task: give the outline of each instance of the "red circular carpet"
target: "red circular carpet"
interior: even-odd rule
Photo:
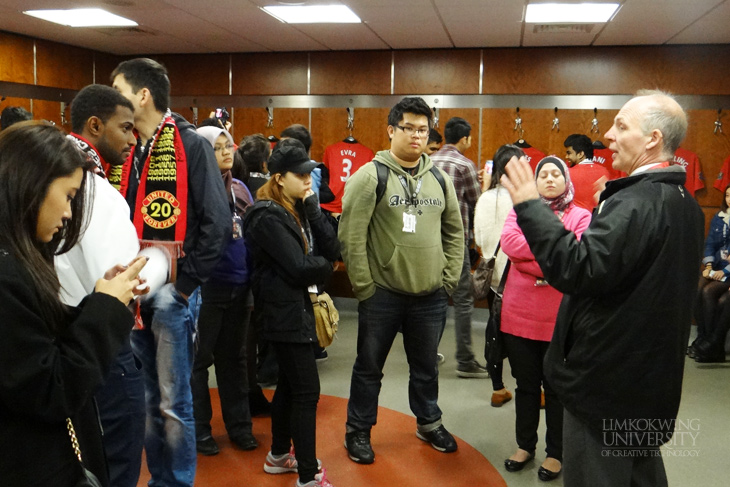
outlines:
[[[379,407],[378,423],[372,432],[372,443],[376,456],[375,464],[359,466],[348,458],[344,443],[347,399],[322,395],[319,400],[317,426],[317,453],[327,471],[327,477],[335,487],[388,487],[392,486],[411,487],[422,486],[457,487],[487,486],[492,487],[507,486],[500,474],[481,453],[457,437],[459,448],[457,452],[448,454],[438,452],[415,436],[415,418],[386,408]],[[199,455],[195,485],[206,487],[294,487],[297,478],[295,474],[270,475],[263,472],[263,464],[271,442],[270,418],[253,418],[253,431],[260,445],[255,451],[239,451],[228,440],[220,414],[217,389],[211,389],[214,414],[212,425],[215,438],[221,450],[217,456],[207,457]],[[138,487],[146,486],[150,476],[144,463]]]

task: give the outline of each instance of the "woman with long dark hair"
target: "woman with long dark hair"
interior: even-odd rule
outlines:
[[[254,260],[253,282],[254,304],[254,319],[263,329],[263,335],[273,346],[279,367],[279,379],[272,403],[272,445],[264,466],[266,473],[298,472],[297,487],[332,487],[316,457],[316,413],[320,387],[314,352],[318,344],[310,295],[317,292],[317,285],[322,285],[333,270],[333,263],[339,255],[339,244],[332,227],[320,209],[316,195],[312,192],[310,173],[315,166],[301,142],[294,139],[284,139],[276,146],[269,160],[270,180],[259,189],[257,203],[247,211],[244,222],[246,243],[251,247]]]
[[[506,218],[513,205],[508,191],[500,183],[500,179],[508,162],[525,157],[524,151],[516,146],[509,143],[498,148],[493,157],[493,172],[486,191],[482,194],[476,204],[474,216],[474,231],[476,244],[481,248],[482,258],[489,259],[493,254],[499,241]],[[506,388],[503,381],[503,367],[501,361],[494,368],[489,371],[493,389],[491,403],[492,407],[500,407],[512,399],[512,395]],[[496,293],[507,262],[507,255],[501,249],[497,256],[490,286],[492,290]]]
[[[140,259],[112,278],[113,270],[96,283],[95,291],[76,308],[63,305],[59,296],[60,285],[53,264],[54,255],[68,251],[78,240],[84,220],[85,177],[86,159],[59,129],[42,122],[23,122],[0,133],[0,317],[0,463],[0,475],[3,485],[74,486],[84,476],[69,435],[68,418],[77,436],[85,465],[104,485],[108,483],[99,427],[92,396],[131,330],[134,320],[126,306],[133,298],[140,282],[136,276],[147,260]]]
[[[502,249],[509,258],[511,263],[505,287],[501,319],[501,328],[513,377],[517,383],[515,403],[517,451],[504,462],[506,470],[512,472],[520,470],[534,457],[538,438],[537,430],[540,416],[541,386],[545,392],[546,446],[547,457],[538,470],[539,480],[548,481],[557,478],[562,468],[562,443],[563,407],[553,389],[545,379],[543,369],[543,359],[553,334],[562,294],[547,283],[518,223],[514,208],[508,214],[501,237]],[[571,231],[579,238],[590,223],[592,213],[573,204],[574,189],[566,163],[554,156],[548,156],[538,163],[535,172],[537,189],[543,202],[551,208],[567,230]]]

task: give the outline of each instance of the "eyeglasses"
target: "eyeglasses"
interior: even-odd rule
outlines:
[[[214,152],[218,152],[224,150],[224,149],[229,151],[233,149],[234,145],[229,143],[224,146],[215,146],[214,148]]]
[[[430,128],[422,128],[416,129],[413,127],[396,125],[395,127],[402,130],[407,136],[412,136],[417,133],[419,137],[427,137],[430,132]]]

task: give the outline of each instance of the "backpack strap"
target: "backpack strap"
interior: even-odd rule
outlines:
[[[386,189],[389,172],[389,168],[385,165],[376,160],[373,160],[377,173],[376,200],[376,205],[381,201]],[[430,171],[439,183],[440,186],[444,195],[446,194],[446,184],[442,174],[435,166],[432,166]]]
[[[376,160],[372,160],[376,168],[377,174],[376,199],[376,205],[380,202],[386,190],[388,176],[389,174],[389,168],[385,165]]]

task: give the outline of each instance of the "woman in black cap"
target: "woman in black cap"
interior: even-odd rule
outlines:
[[[263,336],[273,344],[279,367],[279,378],[272,404],[272,445],[264,466],[265,471],[272,474],[298,472],[297,487],[332,487],[316,457],[316,411],[320,388],[314,353],[317,342],[314,317],[309,294],[331,274],[334,262],[339,255],[339,243],[333,229],[320,209],[316,195],[312,192],[310,172],[315,168],[301,142],[294,139],[284,139],[275,147],[267,164],[272,178],[257,191],[258,202],[246,213],[244,224],[246,242],[250,245],[254,261],[253,282],[255,324],[263,327]]]

